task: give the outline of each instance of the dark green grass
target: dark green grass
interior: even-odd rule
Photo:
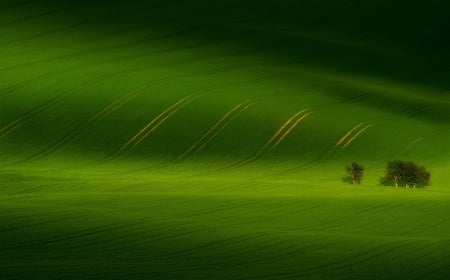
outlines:
[[[449,160],[450,156],[449,43],[448,4],[443,1],[412,2],[374,1],[228,1],[214,3],[202,1],[2,1],[0,13],[0,279],[426,279],[449,279]],[[387,161],[395,159],[410,160],[426,165],[432,175],[432,185],[425,189],[386,188],[378,183]],[[355,160],[367,167],[362,186],[348,186],[343,180],[345,165]],[[299,111],[306,110],[287,123]],[[285,131],[276,133],[286,123]]]

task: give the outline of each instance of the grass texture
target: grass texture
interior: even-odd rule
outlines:
[[[250,1],[91,1],[2,1],[0,8],[0,279],[448,279],[450,275],[450,145],[450,53],[449,5],[444,1]],[[411,160],[427,166],[432,175],[432,185],[424,189],[392,188],[378,185],[387,162],[394,159]],[[365,166],[365,175],[361,186],[350,186],[343,179],[346,165],[355,160]]]

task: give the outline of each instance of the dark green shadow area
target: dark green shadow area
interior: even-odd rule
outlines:
[[[28,20],[44,17],[53,20],[55,25],[69,21],[73,26],[67,29],[70,34],[78,24],[82,28],[101,29],[105,26],[114,26],[118,29],[125,24],[130,26],[134,25],[139,32],[134,35],[138,42],[145,45],[145,40],[153,40],[150,36],[146,37],[145,30],[162,29],[181,37],[205,44],[231,43],[231,46],[244,46],[255,50],[255,54],[271,58],[274,62],[298,64],[337,71],[384,78],[415,83],[447,90],[450,86],[449,75],[450,23],[447,12],[450,6],[446,1],[427,1],[426,5],[421,1],[396,2],[387,1],[229,1],[212,3],[208,1],[96,1],[35,1],[25,2],[21,5],[13,2],[11,10],[31,10]],[[129,29],[130,35],[135,31]],[[7,13],[8,7],[2,12]]]

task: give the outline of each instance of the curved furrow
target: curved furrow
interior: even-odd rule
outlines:
[[[244,107],[238,112],[232,116],[227,120],[226,121],[223,126],[216,130],[210,138],[206,140],[206,142],[201,145],[197,150],[192,153],[195,154],[197,153],[210,143],[215,137],[229,125],[229,123],[240,114],[256,104],[256,102],[253,102],[248,104]]]
[[[310,109],[305,109],[296,113],[292,116],[284,123],[282,125],[275,133],[258,151],[244,159],[221,168],[216,169],[200,173],[194,174],[187,177],[196,177],[211,174],[211,173],[220,172],[241,167],[246,165],[259,159],[266,155],[276,143],[282,141],[303,118],[302,114],[308,111]],[[291,126],[287,126],[295,119],[298,118],[301,120],[296,120]],[[284,130],[285,133],[281,134]],[[306,115],[310,114],[308,112]],[[274,143],[275,139],[277,141]],[[279,141],[281,137],[281,141]]]
[[[23,5],[25,5],[29,3],[33,3],[35,1],[33,0],[27,0],[23,1],[11,1],[16,3],[10,5],[6,5],[2,4],[2,9],[10,9],[22,6]]]
[[[137,40],[131,42],[118,44],[114,46],[102,47],[97,47],[86,50],[79,51],[48,58],[42,59],[35,61],[31,61],[0,68],[0,72],[5,72],[7,71],[20,69],[47,63],[51,62],[60,61],[66,59],[78,58],[90,54],[100,53],[102,52],[114,50],[118,50],[129,47],[135,47],[141,44],[147,43],[147,42],[170,38],[181,34],[185,34],[186,32],[198,30],[199,26],[194,27],[187,27],[180,30],[161,35],[149,36],[148,38]],[[129,28],[130,31],[136,28]]]
[[[291,275],[287,276],[291,279],[293,278],[298,280],[298,277],[302,277],[306,276],[322,274],[325,272],[329,272],[343,269],[347,268],[352,267],[359,264],[364,263],[373,259],[381,257],[400,249],[405,247],[410,243],[406,242],[399,242],[399,244],[395,246],[390,246],[386,249],[382,249],[383,247],[381,246],[377,249],[369,251],[363,253],[350,258],[325,265],[320,267],[296,274]]]
[[[393,203],[395,204],[391,204],[375,206],[364,209],[343,217],[335,218],[337,219],[330,220],[321,224],[314,226],[314,227],[310,229],[316,231],[321,231],[326,230],[330,228],[337,223],[341,221],[345,221],[348,220],[353,217],[358,217],[373,213],[381,210],[385,210],[394,209],[399,207],[403,205],[403,203]]]
[[[343,149],[343,145],[344,141],[347,141],[348,145],[349,143],[348,137],[349,137],[359,128],[366,123],[363,122],[358,124],[347,132],[339,139],[335,145],[327,149],[325,149],[325,152],[320,157],[315,160],[317,161],[312,161],[311,164],[318,164],[326,160],[330,157],[337,153],[339,151]]]
[[[14,193],[14,195],[18,195],[34,193],[40,191],[44,190],[49,189],[54,186],[56,185],[54,184],[42,184],[44,185],[39,185],[31,188]]]
[[[191,146],[184,152],[176,158],[178,159],[176,160],[181,160],[186,158],[192,155],[197,152],[203,147],[207,144],[202,144],[202,142],[205,143],[205,141],[210,141],[214,136],[215,131],[218,130],[226,125],[227,119],[232,118],[233,114],[237,114],[240,113],[239,109],[246,105],[246,104],[250,102],[251,101],[247,100],[239,104],[234,107],[223,116],[204,134]]]
[[[415,139],[404,147],[395,157],[397,158],[401,155],[409,151],[418,143],[424,139],[424,136],[421,136]]]
[[[28,86],[34,81],[50,76],[54,74],[58,74],[70,72],[77,69],[81,69],[87,66],[85,65],[81,64],[79,65],[67,67],[63,69],[59,69],[41,74],[28,80],[18,83],[5,89],[0,89],[0,97],[6,96],[18,89]],[[174,51],[173,47],[172,49],[164,50],[158,52],[146,53],[145,55],[137,57],[133,54],[123,57],[106,60],[100,63],[96,63],[96,66],[107,65],[113,63],[129,61],[131,59],[139,59],[141,60],[145,57],[154,55],[156,53],[163,53],[168,51]],[[197,61],[202,58],[197,58],[193,59],[181,59],[177,61],[168,62],[161,65],[166,66],[172,65],[176,63],[182,62]],[[117,73],[120,74],[126,74],[143,70],[147,69],[149,67],[146,65],[141,67],[137,67],[130,70]],[[195,74],[183,75],[179,75],[175,76],[176,78],[180,77],[188,77],[198,75],[213,73],[213,71],[209,70],[207,71],[203,71]],[[221,73],[223,69],[227,70],[236,68],[234,67],[227,66],[225,67],[219,67],[215,69],[216,73]],[[184,47],[180,47],[179,49],[184,49]]]
[[[257,201],[255,202],[245,202],[247,203],[240,202],[229,205],[226,205],[208,209],[209,210],[204,210],[202,209],[193,211],[181,217],[186,218],[198,217],[211,214],[215,214],[220,212],[238,209],[244,207],[259,205],[264,204],[264,202]]]
[[[220,168],[210,171],[204,172],[190,176],[193,177],[205,175],[212,173],[224,171],[230,169],[238,168],[256,160],[264,156],[270,148],[272,144],[275,139],[279,139],[280,135],[286,128],[292,120],[288,119],[273,136],[269,140],[263,147],[254,154],[236,163]],[[343,101],[335,102],[330,103],[317,106],[311,109],[305,109],[295,114],[291,117],[298,117],[299,113],[309,112],[307,113],[309,114],[314,111],[318,111],[323,110],[331,106],[338,104],[350,104],[362,102],[367,99],[367,95],[359,95],[361,96],[352,97]],[[325,160],[327,160],[322,158],[326,155],[328,151],[334,149],[331,147],[326,149],[317,158],[306,164],[297,169],[292,169],[262,176],[257,178],[264,178],[287,173],[309,167]]]
[[[287,252],[274,254],[272,255],[267,255],[259,257],[249,261],[239,262],[234,263],[233,265],[238,266],[242,266],[252,264],[270,264],[283,259],[284,258],[297,256],[310,251],[311,250],[320,250],[338,244],[338,241],[332,241],[327,243],[325,242],[321,242],[318,244],[312,244],[304,246],[300,248],[294,248],[296,249],[291,248]]]
[[[344,134],[338,141],[335,145],[335,147],[340,146],[347,138],[348,137],[357,129],[365,123],[363,122],[358,124],[357,125]]]
[[[148,182],[140,182],[142,183],[137,183],[125,186],[123,186],[113,189],[113,191],[127,191],[134,188],[138,188],[144,186],[152,184]]]
[[[2,28],[6,28],[10,26],[18,24],[22,24],[31,20],[42,18],[44,18],[50,15],[54,15],[59,13],[63,11],[66,11],[71,8],[75,7],[74,3],[71,3],[73,4],[66,7],[58,8],[53,10],[45,11],[45,12],[34,15],[28,17],[15,20],[13,20],[9,22],[2,23]]]
[[[181,29],[162,34],[139,39],[128,42],[106,47],[96,47],[89,49],[71,53],[43,59],[35,61],[26,62],[21,64],[0,68],[0,72],[18,69],[55,61],[83,56],[83,55],[90,54],[113,50],[118,50],[129,47],[135,47],[149,42],[154,41],[175,37],[182,34],[184,36],[190,32],[194,32],[200,30],[202,28],[209,27],[211,23],[203,23],[185,27]],[[131,31],[135,31],[138,26],[144,28],[148,27],[149,22],[145,22],[138,25],[129,28],[124,32]],[[166,22],[169,20],[165,19],[155,21],[154,23],[162,22]],[[256,20],[254,19],[244,19],[243,22]],[[209,11],[204,13],[207,14],[211,12]]]
[[[43,78],[51,76],[55,74],[59,74],[73,72],[73,70],[83,69],[87,66],[83,64],[78,64],[80,65],[72,66],[72,65],[64,68],[51,71],[38,75],[25,81],[20,82],[6,89],[0,90],[0,97],[6,96],[18,89],[31,85],[33,81],[37,80],[41,80]],[[96,66],[108,65],[108,64],[126,61],[135,55],[131,55],[130,57],[118,58],[115,57],[109,60],[102,61],[101,63],[96,63]],[[147,69],[149,66],[145,66],[141,67],[136,67],[130,70],[112,73],[112,75],[116,75],[125,74],[136,72]],[[168,65],[172,64],[172,62],[169,62],[163,65]],[[138,58],[142,60],[142,56]]]
[[[158,244],[161,242],[167,242],[171,240],[177,240],[188,238],[193,235],[199,234],[205,232],[205,228],[201,229],[189,230],[180,230],[179,227],[173,227],[174,230],[168,231],[171,233],[160,233],[152,235],[148,235],[140,238],[141,239],[135,239],[129,240],[125,243],[118,243],[112,244],[105,248],[102,248],[102,253],[108,253],[116,255],[118,251],[126,250],[128,248],[135,246],[142,246],[142,244],[146,244],[150,243],[154,244]],[[182,226],[188,226],[188,223]]]
[[[299,116],[305,112],[305,110],[302,110],[296,113],[287,120],[263,146],[257,151],[255,155],[258,156],[262,155],[272,147],[272,144],[279,136],[285,129],[295,118]]]
[[[381,118],[377,120],[377,123],[383,123],[399,117],[402,116],[414,115],[420,112],[425,110],[423,104],[417,104],[415,105],[409,106],[408,108],[387,114],[384,118]]]
[[[154,23],[155,25],[176,20],[179,17],[167,17],[149,21],[151,14],[139,14],[137,18],[135,11],[141,11],[139,7],[134,7],[127,10],[123,10],[119,12],[110,14],[106,14],[102,16],[93,18],[93,19],[75,23],[65,27],[52,30],[13,40],[7,42],[8,44],[15,43],[22,43],[34,38],[39,38],[41,39],[46,36],[62,32],[67,32],[75,28],[98,23],[106,19],[112,19],[119,16],[122,17],[129,15],[134,15],[134,17],[130,17],[127,21],[129,23],[134,23],[142,20],[143,22],[126,28],[118,32],[116,31],[102,35],[102,40],[104,41],[108,38],[105,36],[117,36],[126,34],[131,31],[135,32],[139,30],[145,30]],[[226,23],[249,22],[267,19],[267,17],[254,17],[256,18],[251,18],[239,20],[231,20]],[[173,6],[176,2],[163,2],[163,4],[152,7],[153,11],[163,8],[167,8]],[[199,14],[198,16],[208,15],[211,12],[207,11]]]
[[[0,97],[2,97],[6,96],[15,91],[26,87],[31,84],[32,84],[33,81],[38,80],[46,76],[51,75],[56,73],[60,73],[59,69],[58,71],[51,71],[37,76],[32,78],[25,81],[20,82],[12,86],[0,90]]]
[[[135,222],[127,224],[106,226],[99,226],[92,228],[84,230],[58,237],[38,240],[31,242],[9,246],[4,247],[0,247],[0,251],[15,250],[15,249],[31,247],[46,245],[71,240],[77,239],[82,237],[91,236],[101,233],[106,232],[117,229],[129,228],[129,227],[144,223],[144,222],[148,220],[142,220],[138,222]]]
[[[363,132],[375,124],[372,123],[365,126],[355,133],[351,138],[347,139],[351,134],[349,133],[345,134],[336,144],[332,146],[328,146],[328,147],[322,150],[316,158],[300,166],[277,172],[266,175],[263,177],[269,177],[296,172],[310,168],[318,165],[324,162],[334,155],[340,151],[344,149],[359,137]],[[351,129],[351,133],[355,132],[355,129]],[[343,144],[346,138],[347,142]],[[358,128],[361,126],[359,125],[356,127]]]
[[[44,150],[28,157],[22,160],[16,162],[13,164],[21,164],[30,162],[41,159],[55,152],[61,148],[65,145],[73,141],[80,136],[82,132],[86,130],[96,122],[105,117],[122,106],[128,101],[137,95],[136,91],[135,93],[129,94],[120,98],[109,105],[92,117],[83,123],[75,127],[62,137],[48,147]]]
[[[47,36],[56,34],[61,32],[65,33],[69,32],[74,29],[85,26],[90,26],[103,20],[108,19],[112,19],[115,17],[120,16],[131,15],[135,12],[141,10],[137,7],[136,7],[123,11],[122,11],[97,17],[91,19],[71,24],[67,26],[54,29],[50,31],[46,31],[37,33],[30,36],[22,37],[24,38],[19,38],[14,40],[10,40],[7,42],[8,44],[23,43],[33,39],[39,38],[40,39],[44,38]],[[133,19],[136,20],[136,18]]]
[[[8,96],[9,95],[13,92],[31,85],[34,81],[41,81],[43,77],[44,78],[48,77],[52,77],[52,75],[66,73],[78,69],[85,67],[85,65],[80,65],[76,66],[72,66],[61,69],[54,70],[44,73],[38,75],[27,80],[23,81],[20,82],[7,88],[1,89],[0,90],[0,97]]]
[[[277,75],[266,75],[261,77],[230,83],[221,84],[209,86],[191,92],[192,100],[200,97],[208,93],[209,91],[217,89],[223,89],[228,87],[260,81],[265,80],[272,77]],[[93,162],[75,165],[75,166],[66,167],[59,169],[60,171],[73,169],[76,168],[86,168],[90,166],[104,163],[116,158],[118,151],[116,151],[104,158]],[[176,158],[170,160],[165,163],[153,166],[142,168],[137,169],[131,172],[137,172],[152,169],[160,169],[172,165],[176,162]],[[203,71],[195,74],[183,75],[177,77],[189,77],[197,75],[203,75],[209,71]],[[133,142],[134,144],[136,140],[135,138],[132,142],[131,139],[127,142],[131,142],[127,145],[127,149]],[[255,103],[248,104],[245,109],[247,109],[255,104],[256,104],[256,100]],[[225,67],[221,67],[218,69],[222,69]],[[258,97],[252,98],[257,99]],[[126,145],[125,143],[122,147]]]
[[[287,129],[281,137],[279,137],[277,141],[269,148],[267,152],[269,152],[271,151],[278,146],[281,142],[285,140],[285,139],[300,122],[305,118],[310,115],[310,113],[306,113],[303,115],[293,123],[291,127]]]
[[[102,239],[98,238],[89,240],[74,244],[71,246],[65,246],[65,249],[81,249],[85,250],[95,246],[101,246],[102,253],[106,253],[108,251],[113,252],[117,250],[113,245],[120,244],[125,244],[128,246],[132,245],[137,244],[137,242],[133,244],[131,241],[135,241],[137,239],[133,239],[133,235],[140,234],[141,237],[140,242],[150,242],[153,240],[160,241],[165,239],[161,237],[171,238],[180,236],[180,234],[171,235],[166,233],[172,233],[177,231],[181,227],[190,225],[188,223],[172,224],[162,225],[158,223],[154,225],[158,228],[158,232],[149,231],[148,227],[143,227],[140,229],[136,227],[132,229],[132,236],[130,233],[131,228],[126,228],[126,231],[123,231],[123,228],[114,229],[110,232],[114,231],[114,238],[104,238]],[[137,224],[132,226],[148,225],[146,224]],[[148,221],[148,223],[152,224],[153,221]],[[108,247],[104,246],[108,244]]]
[[[152,127],[130,147],[130,150],[134,148],[138,145],[143,141],[157,129],[168,119],[173,115],[192,101],[193,100],[189,99],[180,104],[176,109],[171,112],[167,113],[169,114],[163,118],[156,124]],[[129,151],[128,149],[127,153]]]
[[[328,272],[334,271],[362,263],[389,253],[402,248],[408,245],[408,242],[400,242],[395,246],[390,246],[386,249],[382,245],[367,251],[363,251],[362,253],[358,253],[350,257],[345,259],[332,262],[318,266],[306,269],[300,272],[291,272],[268,274],[261,275],[245,279],[298,279],[302,277],[318,275]]]
[[[224,122],[222,126],[217,129],[217,130],[213,132],[211,136],[194,151],[193,151],[191,155],[193,155],[197,153],[203,149],[205,147],[222,131],[227,127],[230,122],[240,114],[245,111],[256,103],[257,102],[254,102],[247,104],[237,112],[234,114]]]
[[[307,215],[312,210],[316,210],[326,206],[330,202],[328,201],[324,203],[317,203],[316,205],[299,208],[296,209],[291,211],[278,211],[278,213],[271,213],[271,215],[273,216],[256,219],[254,219],[250,222],[245,223],[248,224],[255,224],[255,225],[263,223],[268,221],[272,221],[278,217],[282,218],[287,216],[285,215],[292,215],[296,214]],[[295,228],[299,230],[304,230],[304,227],[299,227],[301,228]],[[254,213],[255,212],[259,211],[259,209],[255,209]]]
[[[189,95],[179,100],[167,108],[153,119],[149,122],[134,135],[123,145],[115,152],[103,159],[94,163],[95,164],[105,163],[106,162],[112,160],[129,152],[130,151],[143,140],[149,136],[153,132],[158,128],[168,119],[178,111],[192,101],[193,96]]]
[[[106,117],[113,112],[121,107],[134,98],[144,90],[150,87],[158,84],[168,79],[165,78],[160,78],[162,79],[154,80],[150,81],[143,84],[138,88],[132,91],[117,99],[113,102],[104,108],[92,117],[86,121],[80,124],[72,129],[66,134],[44,150],[28,157],[22,160],[16,162],[13,164],[20,164],[30,162],[41,159],[55,152],[61,148],[65,145],[75,140],[80,137],[82,133],[94,124],[100,120]]]
[[[77,87],[73,88],[62,94],[55,97],[26,113],[22,116],[11,122],[0,129],[0,138],[2,138],[27,122],[31,119],[35,117],[49,108],[57,104],[66,98],[74,95],[80,93],[84,89],[103,82],[108,79],[110,79],[120,74],[124,73],[124,71],[103,75],[99,77],[90,80]]]
[[[216,249],[225,247],[230,245],[230,243],[233,244],[241,243],[250,240],[254,239],[263,235],[262,233],[257,232],[255,233],[248,233],[236,236],[213,242],[209,242],[209,243],[189,248],[157,255],[151,256],[152,258],[160,260],[161,259],[166,259],[172,257],[178,257],[183,254],[188,253],[194,252],[199,250],[208,248],[211,249]]]
[[[366,130],[372,126],[381,124],[384,122],[400,116],[406,113],[414,113],[421,109],[421,105],[416,105],[408,108],[408,109],[398,112],[390,114],[389,116],[375,121],[366,121],[362,123],[368,124],[362,128],[355,134],[351,138],[347,140],[346,144],[342,145],[343,144],[332,146],[326,148],[314,159],[300,166],[286,170],[262,176],[263,177],[269,177],[291,173],[300,171],[316,166],[321,163],[327,160],[336,153],[344,149]],[[351,132],[354,133],[355,129]]]
[[[286,136],[292,131],[305,116],[309,115],[309,109],[305,109],[296,113],[292,116],[284,123],[281,126],[269,140],[255,153],[246,159],[239,162],[226,167],[222,170],[233,168],[237,168],[259,159],[266,155],[269,152],[276,146],[283,141]],[[295,120],[294,124],[292,122]]]
[[[245,265],[258,264],[265,262],[265,256],[267,256],[267,250],[277,248],[283,248],[283,245],[286,245],[286,241],[277,239],[269,239],[265,238],[264,240],[261,240],[260,244],[264,243],[264,246],[244,246],[247,244],[241,244],[239,243],[230,245],[230,248],[225,251],[221,251],[221,255],[226,261],[227,265],[232,266],[238,268]],[[189,259],[198,262],[203,263],[208,262],[208,267],[213,267],[222,265],[224,261],[220,262],[211,262],[211,256],[207,255],[195,254],[197,255],[191,255]],[[236,260],[236,255],[243,256],[241,255],[246,254],[254,256],[258,256],[251,259],[252,260],[245,261],[241,259]],[[192,269],[202,269],[199,267],[189,267]],[[256,261],[260,259],[257,257],[261,257],[261,263]],[[261,234],[261,238],[267,237],[263,234]],[[256,241],[258,240],[249,239],[248,241]],[[238,246],[231,247],[236,244]],[[270,259],[269,261],[265,263],[270,263]]]
[[[420,136],[408,144],[403,148],[396,154],[395,155],[388,158],[387,159],[373,165],[372,167],[377,168],[375,167],[380,167],[384,166],[387,162],[395,159],[398,158],[414,148],[414,146],[415,146],[420,143],[424,141],[423,140],[433,136],[440,133],[445,130],[450,130],[450,127],[446,128],[442,128],[433,130],[427,133]]]
[[[135,227],[142,226],[141,232],[146,236],[139,240],[135,244],[142,242],[146,242],[159,241],[164,239],[163,237],[171,238],[171,235],[168,233],[175,233],[182,230],[183,228],[187,228],[192,225],[192,221],[182,222],[178,221],[174,222],[166,219],[161,220],[155,219],[156,217],[149,218],[141,219],[140,218],[139,222],[127,224],[123,224],[117,227],[112,227],[107,231],[103,232],[106,233],[114,231],[117,232],[121,231],[129,237],[130,237],[129,227],[134,227],[133,232],[135,234],[139,229]],[[175,206],[175,203],[171,204],[166,204],[165,201],[167,200],[160,200],[159,203],[164,203],[164,204],[155,206],[147,207],[138,210],[147,210],[154,209],[158,207]],[[110,239],[106,240],[103,240],[102,243],[110,243],[115,241],[115,239]],[[107,248],[103,248],[113,251],[115,250],[113,244]],[[122,237],[118,237],[117,241],[118,240],[127,238],[124,236]],[[97,239],[96,239],[88,243],[96,243]],[[76,245],[73,247],[81,247],[84,245]],[[127,242],[125,246],[133,245]],[[197,230],[190,232],[185,232],[188,233],[197,232]],[[178,232],[175,236],[179,236]]]
[[[84,215],[80,215],[66,216],[62,218],[52,219],[29,224],[7,228],[3,230],[0,230],[0,233],[5,233],[14,231],[19,230],[23,230],[28,228],[32,228],[38,226],[53,224],[56,224],[60,222],[72,220],[74,219],[87,217],[90,215],[86,214],[82,214]],[[40,214],[36,215],[34,217],[41,218]]]
[[[175,104],[156,118],[149,123],[141,130],[121,148],[121,152],[125,152],[125,153],[134,148],[139,144],[158,128],[168,119],[177,112],[192,101],[190,96],[184,98]]]
[[[358,138],[358,136],[359,136],[366,130],[372,126],[370,123],[369,125],[367,125],[361,129],[354,135],[349,139],[348,140],[342,147],[342,149],[345,148]]]

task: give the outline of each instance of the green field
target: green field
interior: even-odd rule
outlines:
[[[0,4],[0,279],[443,279],[450,279],[450,38],[449,4],[444,1],[347,1],[235,0],[214,2],[201,0],[102,1],[2,0]],[[396,188],[379,184],[388,160],[410,160],[426,166],[431,173],[432,184],[425,188]],[[365,166],[363,184],[355,186],[344,181],[345,167],[354,160]]]

